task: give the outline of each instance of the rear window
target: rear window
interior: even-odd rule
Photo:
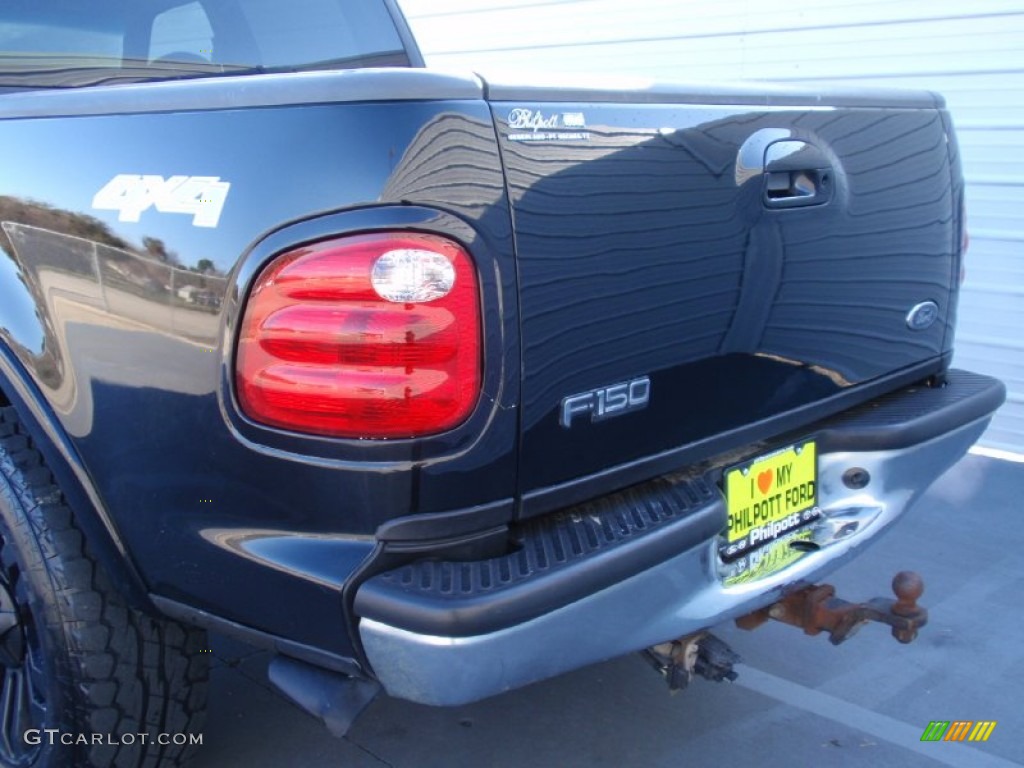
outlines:
[[[113,0],[1,0],[0,5],[0,89],[78,86],[250,73],[378,66],[410,66],[410,62],[390,12],[382,0]]]

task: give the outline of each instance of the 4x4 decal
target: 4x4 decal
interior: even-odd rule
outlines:
[[[138,222],[142,213],[151,207],[162,213],[180,213],[193,215],[192,225],[199,227],[217,227],[231,184],[215,176],[193,176],[175,175],[166,179],[159,175],[143,175],[119,174],[111,179],[93,198],[92,207],[101,210],[115,210],[119,212],[118,220],[125,222]]]

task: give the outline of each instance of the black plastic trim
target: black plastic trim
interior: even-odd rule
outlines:
[[[246,626],[161,596],[150,594],[150,599],[160,612],[169,617],[182,622],[214,631],[253,646],[306,662],[320,668],[335,671],[350,677],[363,678],[368,677],[356,660]]]
[[[437,513],[428,513],[393,519],[381,525],[375,534],[378,540],[390,542],[413,542],[425,540],[457,539],[461,537],[475,537],[485,530],[503,525],[511,521],[514,510],[514,502],[512,498],[470,508]]]
[[[725,523],[724,504],[714,486],[701,477],[687,479],[666,477],[524,523],[516,531],[520,547],[510,554],[472,562],[422,560],[375,576],[358,588],[354,609],[359,616],[377,619],[414,631],[449,636],[478,634],[525,621],[599,590],[716,536]]]
[[[823,452],[900,449],[932,439],[963,425],[988,416],[1005,401],[1006,386],[999,380],[983,375],[960,370],[949,370],[944,386],[934,387],[922,384],[888,394],[826,420],[819,428],[818,449]]]

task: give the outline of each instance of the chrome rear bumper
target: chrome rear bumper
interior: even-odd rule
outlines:
[[[897,520],[930,485],[968,450],[986,428],[991,413],[907,447],[878,450],[824,450],[819,457],[818,490],[823,517],[813,527],[816,549],[776,574],[752,582],[726,585],[727,566],[719,559],[717,535],[624,579],[532,618],[478,634],[416,632],[364,614],[358,626],[367,658],[385,690],[392,696],[431,705],[460,705],[701,630],[762,608],[799,586],[817,581],[853,556]],[[866,470],[871,480],[864,488],[852,489],[843,481],[844,473],[853,468]],[[724,499],[712,500],[724,521]],[[862,440],[847,441],[859,448]]]

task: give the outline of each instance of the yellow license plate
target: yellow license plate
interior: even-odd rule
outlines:
[[[727,557],[734,556],[778,539],[819,517],[821,512],[817,509],[817,456],[815,442],[808,441],[775,452],[728,471],[726,475],[726,495],[728,519],[727,540],[722,553]]]

